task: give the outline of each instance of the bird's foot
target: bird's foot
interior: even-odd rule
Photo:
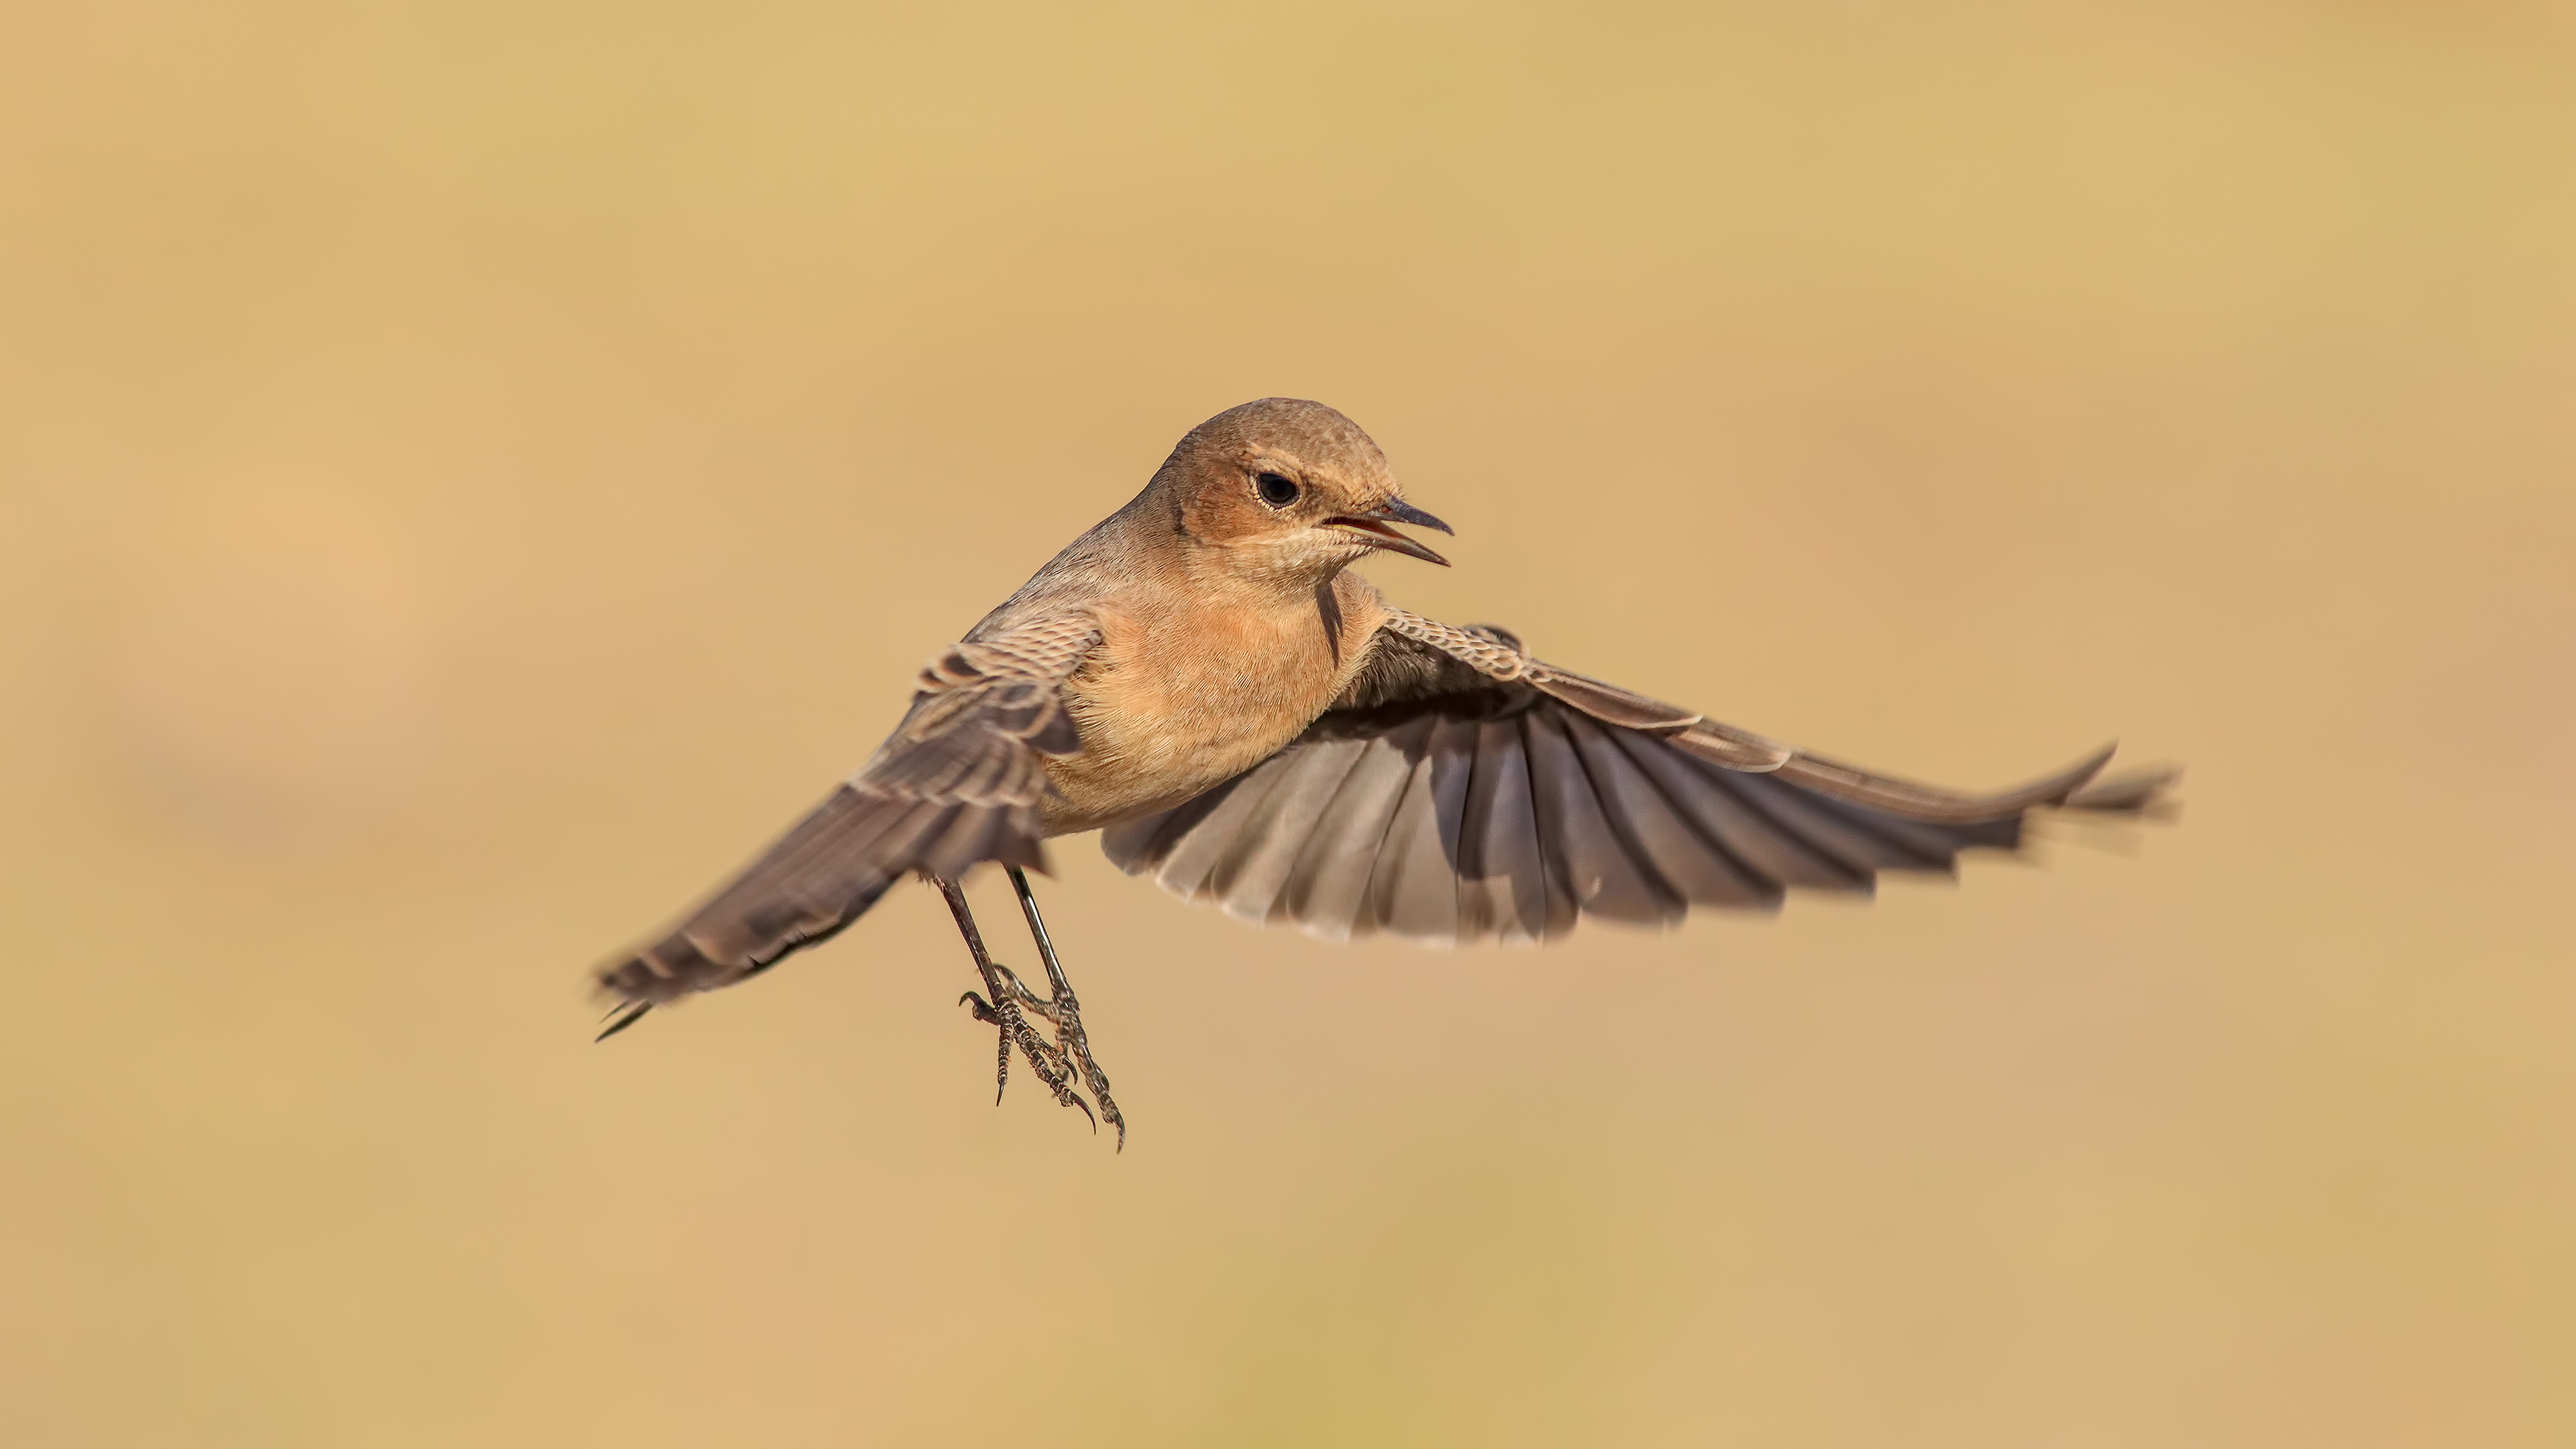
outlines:
[[[1109,1082],[1090,1052],[1074,994],[1055,958],[1023,873],[1014,866],[1008,872],[1044,962],[1054,995],[1041,998],[987,953],[962,889],[954,879],[925,874],[925,879],[943,894],[990,998],[970,990],[960,997],[961,1004],[971,1003],[976,1019],[997,1028],[997,1103],[1006,1085],[1011,1056],[1016,1048],[1060,1103],[1082,1109],[1096,1131],[1103,1115],[1117,1129],[1118,1145],[1123,1151],[1124,1121],[1109,1090]],[[1045,1042],[1027,1021],[1028,1011],[1044,1017],[1055,1026],[1055,1043]],[[1074,1088],[1077,1081],[1089,1087],[1100,1102],[1098,1116]]]
[[[1030,994],[1004,966],[993,964],[1001,985],[992,1001],[971,990],[961,995],[960,1004],[969,1004],[976,1020],[997,1027],[996,1102],[1000,1102],[1015,1047],[1060,1104],[1081,1109],[1097,1131],[1098,1119],[1072,1084],[1078,1073],[1060,1048],[1047,1042],[1031,1027],[1022,1011],[1022,999]]]
[[[994,963],[999,996],[1027,1034],[1022,1051],[1035,1044],[1044,1055],[1030,1054],[1031,1065],[1046,1081],[1049,1068],[1088,1087],[1099,1104],[1100,1116],[1116,1129],[1119,1148],[1123,1151],[1124,1121],[1111,1092],[1108,1078],[1091,1053],[1081,1018],[1078,999],[1068,984],[1060,984],[1052,997],[1041,997],[1005,966]],[[1055,1043],[1045,1044],[1027,1024],[1023,1011],[1041,1016],[1054,1025]],[[970,992],[976,1003],[977,1019],[999,1023],[1003,1012]],[[1070,1086],[1057,1088],[1060,1101],[1070,1094]]]

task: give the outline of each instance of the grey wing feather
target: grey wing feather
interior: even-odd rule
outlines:
[[[1416,759],[1372,872],[1367,903],[1358,929],[1387,931],[1404,937],[1456,938],[1463,886],[1443,824],[1460,820],[1473,769],[1473,724],[1435,718],[1427,720],[1421,755]]]
[[[1009,634],[954,646],[925,669],[911,711],[875,757],[669,933],[598,972],[602,991],[629,1002],[656,1003],[738,982],[845,928],[909,872],[955,877],[982,860],[1041,867],[1047,755],[1070,754],[1081,746],[1059,688],[1100,636],[1086,618],[1046,620]]]
[[[1210,875],[1209,887],[1227,913],[1256,924],[1272,919],[1310,839],[1332,805],[1343,780],[1368,750],[1368,740],[1323,741],[1282,764],[1283,777],[1247,815]]]
[[[1775,909],[1790,887],[1868,893],[1882,870],[1950,872],[1963,849],[2018,847],[2027,814],[2042,807],[2136,814],[2156,807],[2174,776],[2169,770],[2098,781],[2108,750],[2055,775],[1996,795],[1965,795],[1859,770],[1527,657],[1506,631],[1457,629],[1393,610],[1358,678],[1325,715],[1280,753],[1181,807],[1110,828],[1103,841],[1111,861],[1188,899],[1213,899],[1246,920],[1288,920],[1329,939],[1380,931],[1435,945],[1486,939],[1545,941],[1564,935],[1580,916],[1667,926],[1693,906]]]
[[[1273,913],[1328,938],[1347,939],[1359,922],[1382,848],[1426,746],[1432,722],[1427,716],[1367,742],[1308,836]]]
[[[1541,840],[1552,848],[1552,864],[1563,874],[1582,913],[1637,924],[1661,924],[1680,917],[1682,904],[1630,851],[1614,828],[1574,735],[1580,716],[1567,710],[1534,710],[1523,716],[1538,799]]]
[[[1505,940],[1544,941],[1563,935],[1573,925],[1575,907],[1568,882],[1549,866],[1550,853],[1543,842],[1523,721],[1515,717],[1484,721],[1477,729],[1473,778],[1460,823],[1461,890],[1481,888],[1488,906],[1490,930]],[[1468,926],[1468,913],[1462,904],[1461,930]]]

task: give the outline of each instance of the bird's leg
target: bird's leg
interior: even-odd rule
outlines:
[[[960,997],[961,1004],[972,1001],[975,1019],[997,1026],[997,1103],[1006,1085],[1009,1060],[1015,1046],[1024,1054],[1032,1070],[1061,1104],[1079,1108],[1092,1118],[1090,1107],[1070,1086],[1073,1073],[1063,1053],[1042,1040],[1022,1015],[1019,1004],[1030,994],[1007,969],[992,960],[986,950],[960,885],[945,877],[929,877],[948,904],[990,996],[990,1001],[971,990]]]
[[[1117,1129],[1119,1149],[1123,1150],[1124,1121],[1110,1092],[1108,1079],[1090,1052],[1080,1015],[1079,1002],[1056,955],[1025,874],[1018,866],[1009,866],[1007,873],[1050,981],[1051,998],[1041,1003],[1013,978],[1012,984],[1022,994],[1022,1003],[1048,1018],[1056,1027],[1056,1046],[1069,1074],[1078,1066],[1082,1079],[1098,1101],[1101,1115]]]

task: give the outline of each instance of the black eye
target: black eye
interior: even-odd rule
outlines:
[[[1282,474],[1265,472],[1256,476],[1256,487],[1262,502],[1275,509],[1287,507],[1298,499],[1300,492],[1298,483]]]

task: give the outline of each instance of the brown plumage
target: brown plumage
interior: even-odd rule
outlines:
[[[1062,1101],[1083,1081],[1119,1123],[1023,877],[1046,837],[1105,827],[1104,848],[1120,867],[1251,921],[1291,921],[1331,939],[1379,931],[1436,944],[1558,938],[1581,917],[1669,924],[1695,905],[1773,908],[1788,887],[1866,892],[1880,869],[1948,871],[1961,849],[2015,847],[2034,808],[2136,813],[2159,799],[2172,772],[2098,780],[2110,750],[2013,791],[1964,795],[1858,769],[1532,658],[1502,629],[1450,627],[1392,607],[1346,566],[1380,549],[1446,563],[1390,523],[1447,527],[1404,502],[1380,450],[1351,420],[1316,402],[1264,398],[1193,428],[1136,498],[1077,540],[926,669],[908,715],[871,761],[667,936],[599,973],[603,989],[629,1005],[613,1032],[654,1004],[736,982],[844,928],[908,871],[941,883],[992,997],[969,996],[1000,1033],[1003,1068],[1016,1046]],[[1041,998],[986,956],[954,880],[986,859],[1005,864],[1038,939],[1054,993]],[[1023,1007],[1056,1024],[1053,1046],[1026,1026]]]

